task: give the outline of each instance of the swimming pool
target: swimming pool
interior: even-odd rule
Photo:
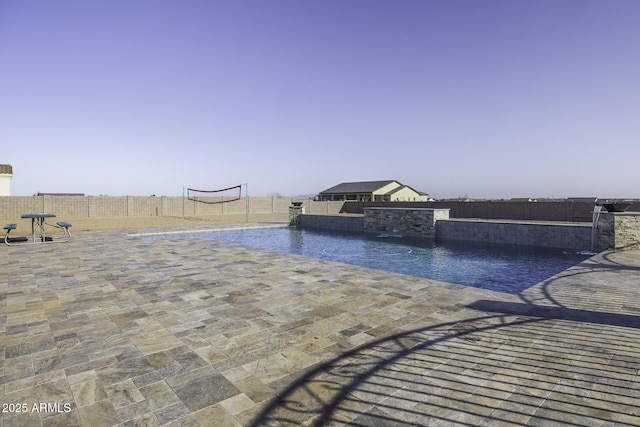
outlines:
[[[281,252],[334,261],[492,290],[515,294],[586,259],[587,255],[555,249],[507,245],[485,244],[474,242],[458,242],[436,243],[429,240],[390,235],[351,234],[284,227],[271,227],[198,233],[149,236],[144,239],[210,239]]]

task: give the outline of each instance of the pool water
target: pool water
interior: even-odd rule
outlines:
[[[475,242],[456,242],[436,243],[430,240],[390,235],[351,234],[284,227],[219,231],[179,235],[170,235],[146,237],[150,239],[161,239],[190,238],[219,240],[253,247],[323,259],[475,287],[515,294],[586,259],[587,255],[555,249],[508,245],[487,244]]]

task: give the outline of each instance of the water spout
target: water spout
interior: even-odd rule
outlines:
[[[597,238],[597,228],[600,214],[602,207],[601,205],[597,205],[595,206],[594,206],[592,223],[591,238],[591,243],[590,252],[594,252],[596,240]]]

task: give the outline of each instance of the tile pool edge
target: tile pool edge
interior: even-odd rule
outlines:
[[[126,233],[126,237],[146,237],[153,236],[176,235],[203,233],[222,231],[245,230],[267,228],[283,228],[289,226],[286,224],[253,224],[255,225],[233,226],[223,226],[210,228],[198,229],[165,230],[149,232]]]

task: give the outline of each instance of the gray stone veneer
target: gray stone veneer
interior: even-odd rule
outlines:
[[[569,224],[525,222],[449,220],[438,222],[436,237],[441,240],[457,240],[476,241],[544,247],[558,248],[585,251],[591,250],[591,224]]]
[[[399,233],[407,235],[417,235],[427,237],[435,238],[436,228],[436,221],[445,220],[449,218],[449,209],[415,208],[364,208],[364,232],[389,233]]]
[[[381,233],[393,233],[426,237],[441,240],[463,240],[557,248],[582,251],[602,251],[608,249],[622,250],[640,247],[640,212],[609,213],[601,212],[595,236],[590,223],[524,222],[488,220],[464,220],[448,219],[448,209],[436,209],[422,208],[414,209],[392,208],[366,208],[364,216],[322,215],[300,215],[300,225],[304,228],[314,228],[358,232]]]
[[[329,215],[301,214],[298,218],[298,224],[303,228],[314,228],[328,230],[355,232],[363,232],[363,216]]]
[[[640,212],[618,212],[612,213],[604,212],[600,214],[597,226],[597,250],[612,249],[618,250],[631,249],[635,249],[640,247]]]

